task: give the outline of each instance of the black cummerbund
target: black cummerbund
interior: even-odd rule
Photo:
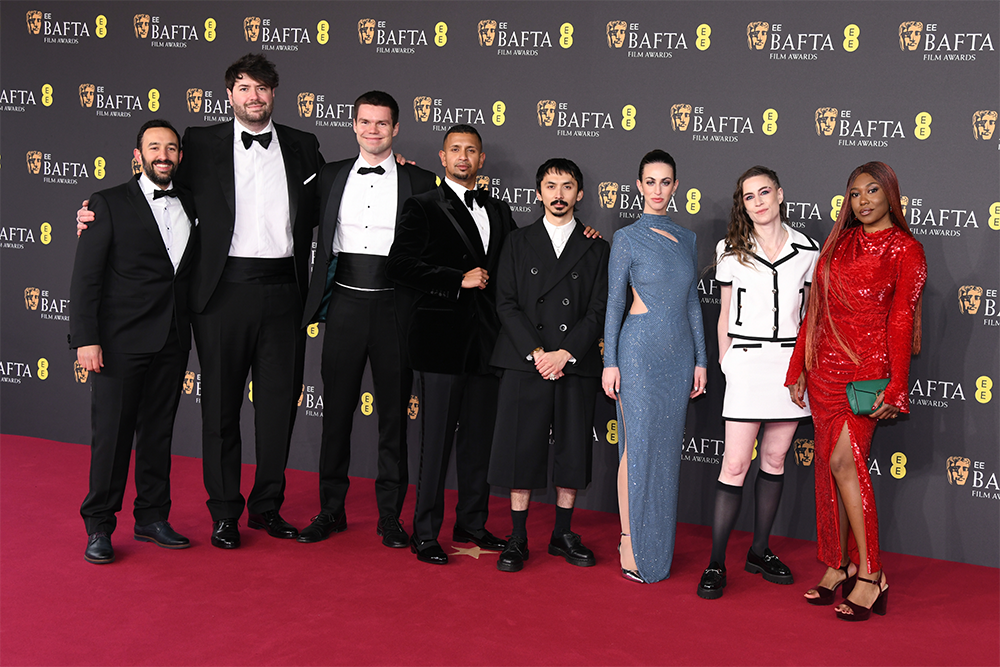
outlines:
[[[380,290],[393,288],[394,284],[385,275],[386,257],[378,255],[348,253],[340,252],[337,257],[336,271],[334,280],[338,284],[354,288]]]
[[[220,279],[222,282],[241,283],[280,284],[292,283],[296,282],[294,257],[280,258],[258,258],[228,257]]]

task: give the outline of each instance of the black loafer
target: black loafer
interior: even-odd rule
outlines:
[[[713,561],[703,573],[697,589],[697,595],[704,599],[717,599],[723,596],[723,590],[727,584],[726,571],[725,567]]]
[[[231,518],[215,521],[213,525],[213,531],[211,539],[211,544],[216,547],[224,549],[234,549],[240,547],[240,537],[237,519]]]
[[[410,549],[417,557],[418,561],[439,565],[443,565],[448,563],[448,557],[447,555],[436,540],[418,540],[414,534],[409,541]]]
[[[508,537],[506,546],[500,555],[497,562],[497,569],[504,572],[516,572],[522,569],[525,561],[529,558],[529,551],[527,545],[527,539],[524,537],[512,535]]]
[[[403,529],[399,520],[394,516],[386,516],[380,518],[377,526],[377,534],[382,536],[382,545],[392,548],[404,548],[408,545],[409,537]]]
[[[151,542],[161,547],[171,549],[184,549],[190,547],[190,543],[189,539],[177,533],[166,520],[161,520],[145,526],[135,525],[134,530],[134,540],[141,541]]]
[[[453,530],[453,541],[461,543],[473,543],[483,549],[497,551],[501,551],[507,546],[507,542],[493,535],[485,528],[475,531],[468,531],[456,525]]]
[[[98,532],[88,536],[88,544],[84,556],[85,560],[90,563],[97,564],[105,564],[113,562],[115,558],[113,549],[110,538],[105,532]]]
[[[752,548],[748,551],[745,571],[751,573],[761,573],[764,579],[769,582],[784,585],[793,584],[793,576],[789,568],[774,555],[768,547],[762,556],[755,555]]]
[[[248,514],[248,527],[254,529],[264,529],[272,537],[283,539],[293,539],[297,538],[299,534],[297,529],[282,518],[277,510],[269,510],[259,514]]]
[[[313,543],[325,540],[333,533],[343,532],[347,528],[346,513],[342,511],[338,514],[334,515],[326,512],[322,512],[313,518],[311,524],[300,532],[296,540],[301,543]]]
[[[581,538],[577,533],[568,532],[558,536],[553,535],[548,547],[549,554],[563,557],[570,564],[582,567],[591,567],[597,563],[593,552],[582,544]]]

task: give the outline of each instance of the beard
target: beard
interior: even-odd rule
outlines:
[[[167,160],[157,160],[156,163],[167,163],[172,166],[168,174],[162,175],[155,170],[153,164],[146,161],[144,157],[142,159],[142,169],[149,180],[158,186],[165,186],[170,184],[177,167],[176,163],[171,162]]]

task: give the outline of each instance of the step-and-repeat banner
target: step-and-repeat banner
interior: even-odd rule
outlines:
[[[541,214],[534,195],[534,170],[548,157],[565,156],[579,163],[586,177],[579,217],[608,237],[640,215],[643,201],[635,185],[637,161],[651,148],[664,148],[677,159],[679,188],[669,208],[673,220],[698,232],[700,265],[709,267],[715,243],[724,235],[736,177],[753,164],[768,165],[779,173],[792,226],[820,241],[830,232],[852,168],[869,160],[887,161],[899,173],[904,211],[930,265],[923,312],[923,352],[911,363],[911,415],[877,428],[869,464],[879,504],[884,549],[985,565],[1000,565],[1000,450],[998,446],[1000,238],[1000,57],[1000,6],[995,2],[250,2],[63,2],[41,0],[0,5],[0,101],[2,170],[0,387],[3,432],[88,444],[90,387],[67,346],[69,286],[76,242],[74,212],[92,192],[122,183],[133,173],[132,154],[138,125],[152,117],[167,117],[178,129],[232,119],[223,76],[226,67],[246,51],[264,52],[281,72],[274,120],[317,134],[328,161],[355,155],[352,100],[370,88],[388,91],[402,107],[396,151],[441,174],[438,152],[445,130],[455,122],[475,125],[484,138],[483,184],[510,205],[519,224],[529,224]],[[719,315],[719,287],[709,270],[699,285],[709,343],[710,393],[692,403],[684,436],[680,520],[709,525],[724,442],[715,324]],[[776,533],[809,539],[814,536],[812,425],[804,424],[795,437]],[[320,327],[311,328],[303,387],[289,465],[315,471],[321,430]],[[611,402],[598,398],[594,481],[577,504],[615,512],[616,425]],[[174,453],[200,456],[199,364],[192,352],[175,434]],[[368,379],[356,413],[352,475],[375,476],[376,406]],[[418,465],[420,405],[414,396],[410,408],[411,471]],[[252,463],[252,402],[243,408],[244,459]],[[746,503],[737,528],[752,528],[751,503]]]

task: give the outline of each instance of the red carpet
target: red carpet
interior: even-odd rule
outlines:
[[[800,596],[822,574],[813,543],[776,537],[771,544],[799,579],[794,586],[776,586],[741,571],[750,535],[736,532],[730,544],[730,583],[722,600],[697,599],[695,589],[711,546],[708,528],[679,525],[672,578],[646,587],[621,580],[616,563],[617,515],[578,510],[573,525],[598,555],[598,567],[579,569],[545,553],[554,510],[548,505],[533,505],[529,526],[531,557],[522,573],[498,573],[494,555],[458,555],[445,567],[421,564],[406,550],[385,549],[375,534],[376,513],[372,481],[354,479],[347,503],[349,530],[322,543],[306,545],[275,539],[241,525],[243,547],[230,552],[212,548],[199,459],[174,457],[172,526],[193,540],[191,550],[170,551],[132,540],[131,483],[114,541],[117,562],[103,566],[88,565],[81,556],[87,540],[77,509],[86,492],[88,447],[2,435],[0,451],[0,665],[892,665],[1000,665],[1000,570],[888,553],[883,554],[892,592],[888,615],[855,625],[837,621],[831,608],[809,607]],[[303,528],[317,509],[317,474],[289,470],[284,518]],[[491,507],[493,533],[505,535],[511,524],[505,499],[495,498]],[[450,554],[451,513],[447,514],[441,543]],[[412,514],[412,488],[403,517],[408,528]]]

